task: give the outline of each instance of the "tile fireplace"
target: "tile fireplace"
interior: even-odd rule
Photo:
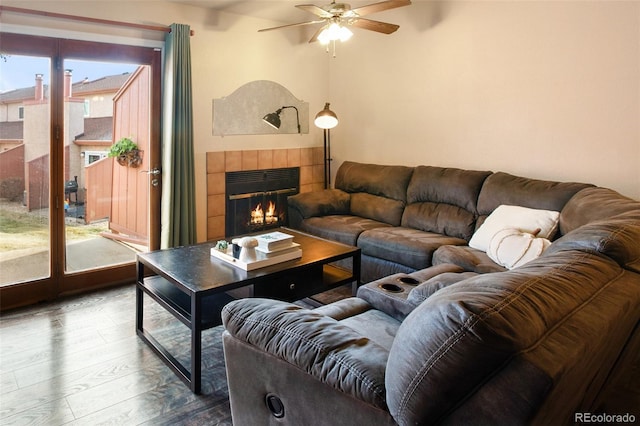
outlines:
[[[227,172],[225,174],[226,194],[225,236],[229,237],[278,227],[287,225],[287,196],[299,194],[300,182],[300,167],[295,167],[283,168]]]

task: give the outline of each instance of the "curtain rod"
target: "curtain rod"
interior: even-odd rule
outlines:
[[[65,19],[83,22],[117,26],[132,28],[155,31],[171,32],[171,28],[164,26],[157,26],[115,21],[103,19],[86,17],[50,12],[22,8],[7,6],[0,6],[0,14],[5,11],[10,12],[41,16],[54,18]],[[195,35],[194,30],[190,30],[190,36]]]

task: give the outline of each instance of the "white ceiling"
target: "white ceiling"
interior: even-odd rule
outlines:
[[[252,0],[248,1],[238,0],[168,0],[172,2],[186,4],[209,9],[223,11],[236,14],[249,16],[281,22],[284,24],[290,24],[302,22],[315,19],[315,15],[297,8],[294,6],[300,4],[314,4],[319,6],[330,4],[332,0]],[[374,0],[368,1],[357,0],[348,2],[353,9],[365,5],[382,1],[383,0]],[[348,3],[344,1],[340,3]],[[379,19],[375,17],[372,19]]]

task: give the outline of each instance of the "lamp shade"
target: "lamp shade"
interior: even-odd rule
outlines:
[[[331,41],[335,41],[339,40],[343,42],[349,40],[353,34],[349,29],[334,22],[324,27],[324,28],[319,35],[318,40],[321,44],[326,45]]]
[[[278,111],[266,114],[263,118],[263,121],[270,125],[271,126],[277,129],[279,129],[281,125],[280,112],[282,110],[278,110]]]
[[[338,119],[335,113],[329,109],[330,103],[325,103],[324,109],[317,114],[315,118],[314,123],[317,127],[324,129],[330,129],[335,127],[338,123]]]

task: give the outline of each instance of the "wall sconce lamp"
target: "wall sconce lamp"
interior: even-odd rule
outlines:
[[[281,120],[280,115],[285,108],[291,108],[295,109],[296,113],[297,127],[298,133],[301,133],[301,130],[299,118],[299,113],[297,107],[293,106],[283,106],[274,112],[266,114],[262,119],[265,123],[276,129],[279,129],[281,125]]]
[[[326,189],[330,186],[331,174],[330,169],[331,167],[330,162],[332,161],[330,151],[330,129],[335,127],[338,123],[337,115],[329,109],[330,103],[326,102],[323,110],[318,113],[315,118],[314,123],[317,127],[324,130],[324,188]]]

